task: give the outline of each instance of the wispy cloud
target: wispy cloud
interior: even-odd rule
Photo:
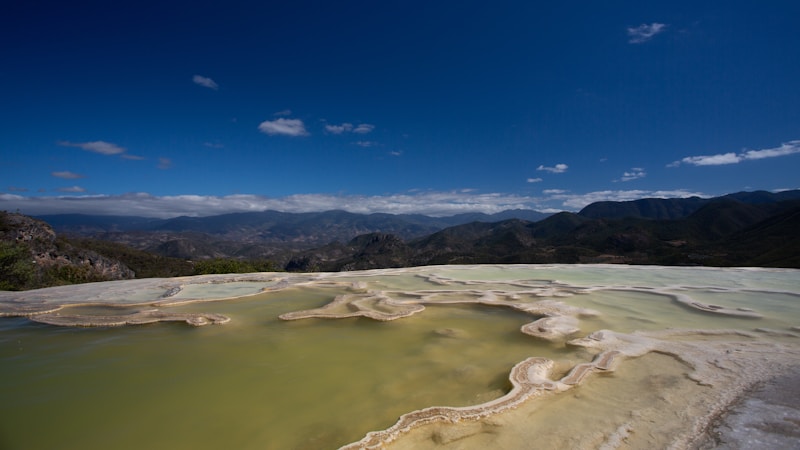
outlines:
[[[223,144],[215,142],[205,142],[204,141],[203,146],[210,148],[216,149],[220,149],[225,148]]]
[[[536,183],[541,182],[544,180],[541,178],[529,178],[525,181],[528,183]]]
[[[640,168],[633,168],[629,171],[624,172],[622,177],[612,181],[616,182],[620,181],[625,182],[634,180],[646,177],[646,173],[644,169]]]
[[[358,146],[367,148],[370,147],[374,147],[380,145],[378,142],[372,141],[357,141],[353,143]]]
[[[668,164],[667,167],[677,167],[683,164],[687,164],[697,166],[707,166],[736,164],[745,161],[785,156],[800,153],[800,140],[794,140],[786,143],[782,143],[779,147],[766,149],[754,150],[748,150],[738,153],[730,152],[722,154],[691,156],[685,157],[680,160]]]
[[[783,143],[779,147],[770,149],[752,150],[748,150],[743,153],[743,159],[748,160],[754,160],[774,157],[785,156],[797,153],[800,153],[800,140],[794,140],[787,143]]]
[[[172,167],[172,160],[169,158],[162,157],[158,158],[158,163],[157,168],[160,169],[164,170],[169,169]]]
[[[290,109],[287,109],[273,113],[273,116],[288,116],[292,114],[292,112]]]
[[[551,167],[547,167],[543,165],[541,165],[535,170],[540,171],[546,171],[552,173],[564,173],[568,169],[568,165],[566,164],[561,163]]]
[[[126,149],[116,144],[104,141],[77,142],[63,141],[58,141],[57,144],[61,146],[80,148],[86,151],[109,156],[118,156],[123,159],[134,160],[144,160],[144,157],[128,153]]]
[[[217,90],[219,86],[215,81],[210,78],[199,75],[194,75],[192,79],[193,82],[198,85],[215,90]]]
[[[389,155],[398,157],[403,155],[403,152],[399,150],[394,150],[396,151],[391,151],[390,150]]]
[[[636,27],[630,27],[626,29],[629,37],[629,43],[635,44],[644,43],[650,40],[655,36],[665,30],[667,25],[655,22],[650,24],[643,24]]]
[[[375,128],[375,126],[371,124],[360,124],[352,130],[355,133],[362,134],[366,134],[372,132]]]
[[[76,173],[69,171],[55,171],[50,173],[53,177],[65,179],[76,179],[85,178],[85,176],[81,174]]]
[[[353,124],[345,122],[339,125],[326,124],[325,127],[326,132],[333,134],[340,134],[351,131],[353,128]]]
[[[683,164],[688,164],[697,166],[718,165],[734,164],[740,162],[741,158],[735,153],[731,152],[725,154],[705,155],[685,157],[678,161],[675,161],[669,164],[668,167],[677,167]]]
[[[80,142],[60,141],[59,140],[58,145],[63,146],[80,148],[87,151],[105,155],[120,155],[125,153],[126,149],[115,144],[103,141]]]
[[[274,120],[262,122],[258,127],[259,131],[269,135],[300,136],[305,136],[309,135],[302,120],[298,119],[293,119],[279,118]]]
[[[58,188],[57,191],[67,193],[82,193],[86,191],[85,189],[79,186],[72,186],[70,187],[66,187]]]
[[[349,122],[345,122],[339,125],[331,124],[326,124],[325,127],[326,132],[333,134],[341,134],[349,132],[360,134],[367,134],[371,132],[375,129],[375,126],[371,124],[367,124],[363,123],[356,126]]]

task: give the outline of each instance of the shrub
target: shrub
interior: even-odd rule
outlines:
[[[24,244],[5,241],[0,241],[0,290],[19,290],[28,289],[32,287],[36,281],[37,267],[32,258],[29,248]]]
[[[274,265],[271,261],[265,260],[242,260],[222,258],[213,259],[194,262],[195,274],[199,275],[206,274],[246,273],[257,272],[271,272],[276,270]]]

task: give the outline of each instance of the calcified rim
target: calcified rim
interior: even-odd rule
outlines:
[[[603,350],[590,362],[576,365],[561,380],[551,380],[549,376],[555,362],[546,358],[534,357],[524,360],[513,368],[509,377],[513,387],[509,393],[500,398],[480,405],[467,407],[431,407],[405,414],[392,426],[384,430],[369,432],[362,440],[341,447],[345,450],[381,448],[415,428],[436,422],[454,424],[459,422],[479,420],[518,407],[527,401],[547,395],[555,395],[582,384],[594,373],[613,372],[624,359],[640,357],[650,353],[660,353],[672,356],[685,363],[693,370],[688,377],[699,385],[717,386],[717,398],[707,406],[707,414],[692,417],[689,428],[683,433],[672,437],[670,448],[686,448],[694,446],[703,439],[713,421],[754,384],[788,371],[800,364],[800,350],[793,345],[771,344],[769,349],[757,341],[758,334],[735,330],[679,330],[626,334],[603,329],[586,337],[568,341],[570,345]],[[668,339],[688,336],[731,336],[753,339],[749,344],[739,342],[716,345],[705,343],[677,342]],[[750,369],[733,376],[720,377],[719,367],[727,363],[734,366],[742,364]],[[737,351],[760,353],[757,358],[740,353],[730,354]],[[627,423],[624,428],[635,430],[635,422]]]
[[[542,317],[521,327],[523,333],[551,341],[565,340],[579,332],[578,318],[598,315],[596,311],[579,308],[548,299],[531,302],[516,301],[521,295],[537,297],[563,297],[595,291],[618,291],[641,292],[664,296],[683,306],[707,313],[757,319],[762,316],[751,309],[726,307],[701,303],[686,294],[671,292],[669,288],[652,288],[624,286],[602,286],[576,287],[558,283],[549,283],[545,286],[519,280],[502,282],[523,289],[514,291],[488,289],[420,290],[414,292],[366,290],[364,283],[350,286],[356,292],[337,296],[333,301],[319,308],[287,313],[279,317],[284,320],[299,320],[309,318],[328,318],[364,317],[381,321],[400,319],[423,311],[426,304],[476,304],[507,307]],[[687,344],[679,345],[663,340],[670,337],[725,335],[754,338],[757,334],[736,330],[671,330],[664,332],[626,334],[606,330],[593,333],[584,338],[569,340],[567,344],[599,350],[592,362],[575,365],[561,380],[551,380],[549,376],[554,364],[553,360],[537,357],[529,358],[516,365],[509,376],[513,389],[502,397],[479,405],[466,407],[429,407],[402,415],[394,425],[384,430],[369,432],[362,440],[342,447],[347,450],[380,448],[415,428],[436,422],[453,423],[478,420],[517,407],[531,398],[565,391],[579,385],[595,372],[612,372],[622,359],[657,352],[671,355],[695,368],[691,378],[701,384],[713,384],[714,374],[700,369],[704,357],[715,354],[717,350],[699,350]],[[493,282],[459,281],[432,274],[427,279],[440,285],[459,284],[464,285],[497,284]],[[707,427],[712,417],[722,409],[720,405],[707,416],[695,418],[695,428]],[[728,403],[741,391],[747,378],[743,377],[741,383],[728,389]],[[792,331],[756,329],[763,333],[800,338]]]
[[[580,384],[588,373],[596,371],[611,371],[621,353],[615,350],[600,353],[592,362],[577,365],[567,375],[557,382],[548,378],[555,362],[547,358],[535,357],[528,358],[513,367],[509,376],[513,388],[507,394],[499,398],[479,405],[466,407],[431,407],[405,414],[392,427],[379,431],[370,432],[360,441],[341,447],[347,450],[378,448],[394,440],[404,433],[416,427],[435,422],[447,422],[452,423],[469,420],[478,420],[516,407],[531,398],[543,395],[550,391],[562,392]]]
[[[536,320],[521,327],[522,332],[542,339],[567,341],[568,344],[596,350],[597,354],[592,361],[574,366],[567,375],[557,381],[549,378],[554,361],[533,356],[517,364],[508,375],[513,389],[504,396],[480,405],[465,407],[431,407],[405,414],[390,428],[368,433],[362,440],[343,447],[347,449],[380,447],[412,429],[433,422],[452,423],[469,420],[477,420],[517,407],[529,399],[565,391],[586,381],[592,373],[613,371],[621,360],[654,352],[669,354],[690,365],[694,370],[690,377],[700,383],[714,383],[715,375],[704,362],[717,349],[670,341],[670,337],[726,334],[755,339],[759,334],[736,330],[671,330],[658,332],[625,334],[604,330],[579,339],[567,340],[579,332],[579,318],[596,315],[595,311],[574,307],[552,299],[597,291],[632,291],[665,296],[682,306],[709,313],[758,319],[761,315],[752,309],[727,307],[702,303],[681,292],[682,286],[670,286],[658,288],[611,285],[574,286],[553,281],[499,280],[455,280],[431,272],[478,267],[513,268],[561,268],[566,266],[446,266],[376,270],[354,273],[329,273],[307,274],[268,273],[233,275],[216,275],[166,279],[146,279],[61,287],[24,292],[0,292],[0,316],[25,317],[44,323],[66,326],[121,326],[167,321],[182,321],[195,326],[227,323],[229,318],[215,313],[168,313],[157,309],[181,304],[224,300],[300,286],[345,287],[351,291],[320,308],[283,314],[282,319],[366,317],[376,320],[394,320],[419,313],[429,304],[477,304],[508,307],[536,316]],[[355,276],[360,279],[395,274],[416,274],[437,285],[477,286],[475,289],[447,289],[404,291],[368,290],[366,283],[346,280]],[[228,283],[252,284],[245,292],[232,295],[188,296],[188,287]],[[720,405],[728,404],[743,386],[778,370],[777,366],[747,373],[720,398]],[[144,309],[127,314],[61,314],[64,307],[95,306]],[[758,328],[757,333],[777,336],[798,337],[796,326],[789,331]],[[696,431],[707,425],[711,415],[695,420]],[[488,286],[499,284],[516,287],[514,291],[498,290]],[[798,356],[798,349],[782,348],[778,353]],[[523,296],[543,298],[537,301],[517,301]],[[710,287],[709,290],[725,292],[726,288]],[[654,270],[658,267],[635,267],[640,270]],[[799,296],[797,292],[781,292],[785,294]],[[618,267],[605,264],[591,267]],[[730,291],[757,291],[736,288]]]
[[[64,286],[19,292],[0,291],[0,317],[26,317],[39,322],[63,326],[112,326],[133,325],[163,321],[182,321],[195,326],[226,323],[229,319],[214,313],[186,314],[165,313],[151,309],[185,304],[241,298],[265,292],[306,285],[323,286],[348,286],[355,290],[362,289],[357,284],[341,282],[337,278],[353,277],[354,273],[320,273],[312,274],[254,273],[240,274],[206,275],[165,279],[143,279]],[[558,339],[577,331],[574,320],[568,317],[577,315],[559,308],[555,312],[543,308],[544,302],[533,308],[528,304],[519,304],[512,301],[496,301],[496,295],[505,295],[504,291],[472,290],[482,294],[478,300],[443,301],[430,299],[443,291],[416,291],[424,296],[417,301],[406,301],[402,304],[390,297],[391,292],[370,291],[373,298],[342,298],[318,310],[290,313],[283,318],[294,319],[309,317],[343,317],[362,316],[380,320],[391,320],[424,311],[424,303],[476,303],[507,306],[529,313],[543,315],[542,319],[522,328],[524,333],[547,339]],[[541,297],[560,297],[601,290],[618,290],[635,291],[666,296],[687,307],[710,313],[758,318],[758,313],[748,309],[736,309],[701,303],[684,294],[672,292],[667,288],[642,288],[630,286],[592,286],[578,287],[552,282],[545,286],[527,281],[502,280],[503,284],[530,289],[513,294],[530,294]],[[425,272],[430,270],[453,269],[463,270],[476,267],[517,268],[557,268],[562,266],[513,265],[509,266],[443,266],[394,269],[381,269],[359,272],[358,277],[371,277],[409,273],[418,274],[434,284],[482,285],[490,282],[455,280]],[[181,296],[191,287],[231,283],[252,284],[251,291],[230,296]],[[123,316],[109,315],[105,317],[95,315],[61,314],[61,309],[78,306],[96,306],[143,307],[147,309]],[[386,313],[362,304],[373,300],[378,305],[393,308],[406,308],[401,312]],[[347,302],[354,311],[349,315],[328,312]],[[606,265],[597,265],[592,267],[619,267]],[[649,270],[653,268],[648,266],[636,269]],[[578,314],[593,314],[585,311]],[[461,293],[470,291],[456,290]]]

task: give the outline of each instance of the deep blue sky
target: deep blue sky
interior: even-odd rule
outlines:
[[[418,212],[437,214],[508,209],[576,210],[595,200],[625,200],[646,197],[713,196],[745,190],[800,189],[800,3],[795,1],[535,2],[526,1],[178,2],[26,2],[4,6],[0,21],[0,208],[33,214],[75,212],[161,216],[202,215],[269,208],[290,211],[345,209],[356,212]]]

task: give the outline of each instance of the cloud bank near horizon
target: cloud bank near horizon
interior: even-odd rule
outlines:
[[[158,196],[147,193],[131,193],[119,195],[93,195],[25,196],[13,194],[0,194],[0,210],[15,211],[30,215],[67,214],[115,215],[166,218],[181,216],[191,216],[198,217],[243,212],[256,212],[270,210],[295,213],[340,210],[362,214],[380,213],[399,214],[422,214],[430,216],[449,216],[458,214],[479,212],[491,214],[511,209],[529,209],[550,213],[579,210],[591,203],[599,201],[626,201],[644,198],[662,198],[711,197],[702,193],[685,190],[650,191],[646,190],[608,190],[577,194],[558,189],[543,190],[541,197],[498,193],[479,193],[469,190],[438,192],[416,192],[397,194],[368,196],[362,195],[301,194],[276,198],[258,195],[244,194],[221,196],[188,195]]]

